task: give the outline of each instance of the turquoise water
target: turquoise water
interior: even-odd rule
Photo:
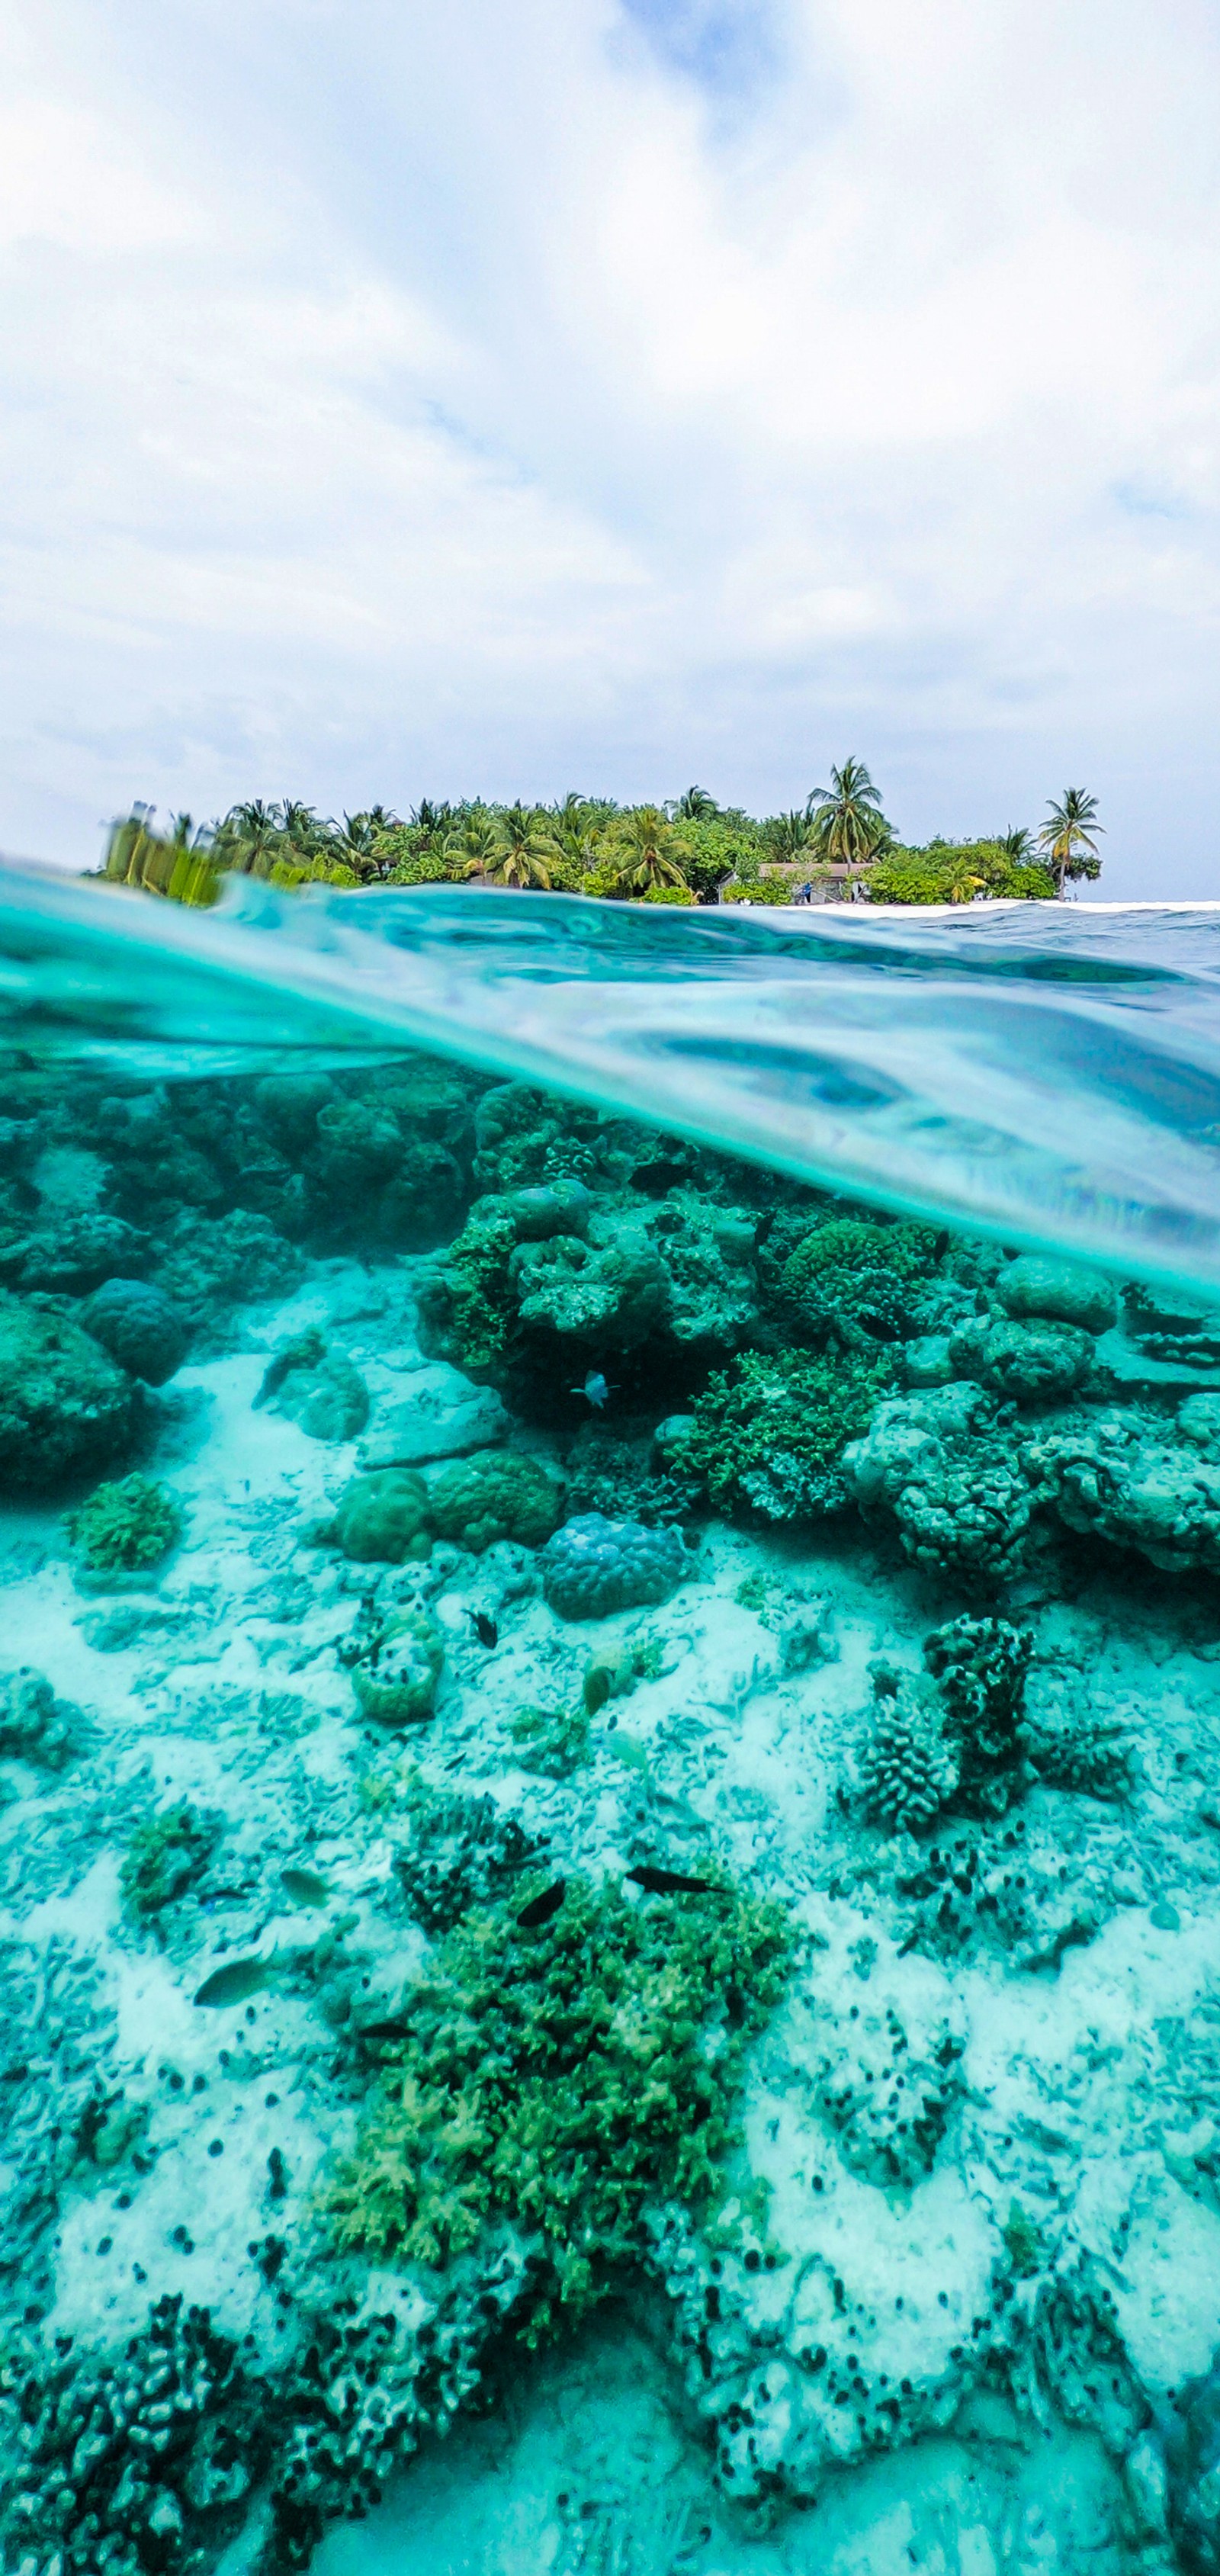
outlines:
[[[756,917],[464,892],[284,898],[251,886],[215,915],[15,870],[0,881],[0,1992],[0,2570],[452,2576],[864,2576],[1136,2576],[1220,2569],[1220,1253],[1220,914],[994,907],[945,917]]]

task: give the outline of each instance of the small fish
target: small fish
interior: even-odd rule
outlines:
[[[271,1968],[266,1960],[251,1957],[226,1963],[212,1973],[195,1994],[194,2001],[198,2007],[223,2007],[241,2004],[267,1987],[271,1981]]]
[[[684,1892],[694,1893],[713,1892],[715,1882],[674,1872],[650,1864],[626,1872],[628,1880],[640,1886],[644,1892],[662,1894]]]
[[[292,1866],[280,1871],[281,1881],[287,1893],[294,1903],[310,1908],[321,1908],[329,1903],[329,1895],[325,1882],[316,1872],[302,1867]]]
[[[516,1916],[518,1927],[530,1929],[541,1927],[553,1918],[563,1903],[566,1890],[566,1879],[561,1878],[539,1896],[534,1899]]]
[[[377,2022],[360,2025],[355,2031],[355,2036],[362,2041],[389,2041],[404,2040],[410,2035],[411,2025],[406,2016],[392,2016]]]
[[[480,1643],[489,1650],[497,1646],[499,1633],[496,1621],[487,1612],[471,1610],[467,1613],[477,1634]]]
[[[582,1385],[568,1390],[574,1394],[583,1395],[592,1407],[601,1410],[607,1402],[610,1390],[609,1384],[603,1373],[590,1369]]]

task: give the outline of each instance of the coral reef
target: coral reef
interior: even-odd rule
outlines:
[[[543,1588],[548,1605],[564,1620],[600,1618],[621,1610],[663,1602],[669,1598],[689,1569],[690,1559],[679,1532],[672,1528],[650,1529],[641,1523],[592,1513],[572,1518],[550,1539],[541,1554]]]
[[[796,1244],[782,1273],[782,1290],[810,1337],[822,1343],[833,1337],[849,1345],[905,1340],[919,1333],[927,1311],[921,1291],[934,1269],[945,1239],[934,1229],[910,1223],[887,1226],[870,1219],[828,1218]]]
[[[190,1335],[186,1320],[164,1292],[141,1279],[108,1274],[81,1308],[79,1321],[120,1366],[152,1387],[161,1387],[175,1375],[188,1354]]]
[[[411,1608],[393,1614],[376,1631],[350,1670],[353,1687],[364,1715],[391,1729],[418,1723],[431,1717],[444,1658],[444,1642],[434,1622],[423,1609]]]
[[[428,1493],[422,1477],[409,1469],[389,1466],[357,1476],[344,1488],[333,1523],[324,1525],[318,1536],[336,1543],[347,1557],[361,1563],[381,1562],[399,1564],[411,1558],[427,1559],[435,1532]]]
[[[555,1530],[564,1509],[564,1488],[560,1479],[540,1462],[523,1454],[495,1449],[443,1464],[428,1480],[428,1507],[438,1535],[477,1554],[506,1538],[531,1547],[541,1547]]]
[[[133,1921],[141,1925],[155,1924],[165,1908],[186,1892],[204,1874],[219,1841],[221,1828],[216,1818],[203,1815],[189,1804],[182,1803],[144,1819],[135,1827],[122,1863],[120,1881],[124,1907]]]
[[[134,1416],[132,1381],[88,1333],[67,1317],[4,1293],[0,1298],[0,1491],[51,1491],[71,1478],[105,1466],[126,1446],[131,1436]]]
[[[143,1572],[161,1564],[183,1536],[184,1516],[177,1498],[166,1486],[138,1472],[119,1481],[103,1483],[68,1517],[66,1525],[86,1571],[97,1576]]]
[[[723,2163],[737,2139],[736,2106],[746,2043],[780,1995],[787,1944],[781,1912],[722,1885],[703,1896],[631,1904],[613,1887],[568,1879],[562,1905],[541,1927],[522,1930],[509,1906],[471,1917],[447,1936],[437,1983],[420,1993],[355,2152],[330,2185],[326,2207],[338,2243],[432,2264],[472,2248],[497,2216],[515,2221],[538,2249],[521,2328],[534,2341],[563,2315],[578,2316],[603,2296],[616,2268],[647,2255],[646,2211],[659,2201],[705,2210],[724,2191]]]
[[[670,1444],[667,1460],[679,1471],[699,1478],[714,1505],[775,1522],[815,1518],[842,1509],[848,1494],[843,1462],[847,1444],[868,1425],[890,1376],[887,1360],[847,1356],[817,1358],[791,1350],[765,1355],[751,1350],[727,1371],[714,1375],[693,1408],[690,1428]]]

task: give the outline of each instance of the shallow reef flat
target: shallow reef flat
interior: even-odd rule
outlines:
[[[167,1084],[130,1071],[14,1072],[0,1132],[0,2279],[0,2563],[5,2575],[559,2571],[1140,2576],[1220,2569],[1220,1323],[1189,1301],[856,1206],[581,1106],[416,1056],[362,1067]]]

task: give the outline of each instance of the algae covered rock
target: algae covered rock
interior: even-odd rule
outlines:
[[[133,1421],[133,1382],[91,1335],[63,1316],[7,1295],[0,1296],[0,1491],[45,1491],[73,1477],[108,1464],[129,1440]]]
[[[142,1268],[148,1248],[148,1237],[119,1216],[94,1210],[61,1219],[56,1225],[34,1232],[19,1249],[18,1284],[24,1289],[82,1294],[114,1275]]]
[[[354,1439],[368,1421],[369,1391],[357,1368],[341,1354],[330,1352],[321,1333],[312,1328],[283,1345],[270,1361],[253,1401],[256,1409],[264,1405],[297,1424],[308,1436],[332,1445]]]
[[[691,1560],[678,1530],[649,1528],[638,1522],[592,1513],[572,1518],[542,1550],[543,1592],[550,1607],[564,1619],[602,1618],[623,1609],[658,1604],[668,1599],[687,1573]]]
[[[345,1555],[356,1562],[400,1563],[429,1555],[434,1529],[428,1493],[421,1477],[406,1468],[389,1468],[367,1472],[352,1479],[340,1499],[331,1533]]]
[[[428,1479],[428,1503],[433,1524],[439,1536],[476,1554],[505,1539],[536,1548],[550,1538],[562,1516],[566,1491],[560,1478],[531,1457],[508,1451],[492,1450],[447,1463]]]
[[[431,1717],[444,1657],[444,1643],[438,1628],[423,1610],[411,1609],[394,1616],[377,1634],[352,1667],[351,1677],[356,1696],[365,1715],[393,1729],[422,1722]]]
[[[152,1387],[160,1387],[176,1374],[187,1356],[190,1339],[189,1324],[170,1298],[147,1281],[123,1276],[106,1277],[81,1308],[80,1322],[123,1368]]]
[[[1055,1321],[1080,1328],[1094,1336],[1108,1330],[1117,1320],[1117,1299],[1113,1284],[1083,1265],[1051,1255],[1021,1255],[998,1274],[995,1291],[1009,1316],[1019,1320],[1034,1318]]]
[[[994,1321],[979,1318],[959,1329],[951,1336],[950,1353],[957,1375],[973,1379],[1021,1405],[1046,1404],[1066,1397],[1082,1383],[1094,1361],[1092,1335],[1071,1323]]]
[[[119,1481],[103,1483],[68,1517],[67,1526],[86,1573],[99,1577],[146,1572],[162,1563],[181,1538],[184,1524],[182,1509],[175,1495],[161,1483],[138,1472]]]
[[[48,1677],[31,1667],[23,1667],[0,1675],[0,1756],[30,1762],[54,1771],[65,1767],[77,1752],[81,1727],[79,1712],[58,1701]]]
[[[379,1410],[358,1454],[364,1467],[412,1466],[490,1448],[506,1435],[510,1421],[498,1393],[491,1387],[479,1386],[445,1362],[434,1362],[411,1373],[405,1393]]]

